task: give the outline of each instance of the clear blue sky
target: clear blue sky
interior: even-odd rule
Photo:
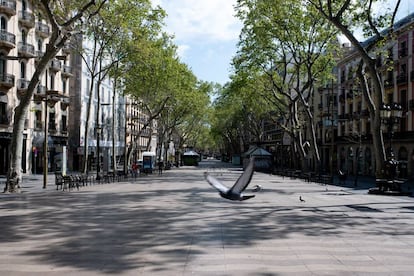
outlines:
[[[234,6],[237,0],[152,0],[153,4],[159,5],[167,12],[168,16],[166,19],[166,31],[175,36],[175,44],[179,47],[179,52],[182,62],[187,63],[199,80],[216,82],[222,84],[228,81],[231,67],[230,63],[232,58],[236,52],[236,46],[241,28],[241,24],[234,16]]]
[[[175,43],[179,48],[179,52],[182,62],[187,63],[199,80],[216,82],[222,84],[226,83],[229,79],[232,58],[236,53],[236,46],[242,25],[234,16],[234,6],[238,0],[152,0],[153,4],[161,6],[167,13],[166,24],[166,31],[175,36]],[[414,11],[414,0],[402,0],[399,14],[399,18],[403,17]],[[386,6],[395,5],[396,0],[388,0],[378,8],[382,9]]]

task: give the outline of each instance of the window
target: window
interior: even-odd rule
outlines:
[[[35,129],[42,129],[42,114],[41,110],[36,110],[35,115],[35,120],[34,125]]]
[[[3,124],[8,124],[9,122],[8,123],[7,108],[7,103],[1,102],[0,103],[0,123]]]
[[[4,77],[4,76],[7,72],[6,67],[7,69],[7,62],[4,58],[0,58],[0,75],[3,79]]]
[[[407,42],[405,41],[401,41],[400,44],[399,53],[399,57],[403,57],[407,56]]]
[[[7,31],[7,20],[6,18],[2,16],[0,19],[0,27],[2,31]]]
[[[22,29],[21,34],[22,38],[22,42],[25,46],[27,43],[27,35],[26,30]]]
[[[49,130],[53,131],[56,130],[55,117],[55,113],[53,112],[49,112]]]
[[[407,111],[408,109],[407,93],[408,92],[404,89],[400,91],[400,103],[404,111]]]
[[[67,87],[67,83],[65,79],[63,79],[62,82],[62,90],[63,94],[66,94]]]
[[[400,71],[400,75],[406,75],[407,69],[407,65],[405,64],[401,64]]]
[[[66,115],[62,115],[61,122],[61,130],[62,132],[66,132],[67,130],[67,117]]]
[[[37,44],[38,51],[41,53],[43,49],[43,41],[40,39],[38,39]]]
[[[49,89],[52,90],[56,89],[55,88],[55,76],[54,74],[50,74],[50,85]]]
[[[21,62],[20,65],[20,77],[21,79],[25,79],[26,77],[26,64],[23,62]]]

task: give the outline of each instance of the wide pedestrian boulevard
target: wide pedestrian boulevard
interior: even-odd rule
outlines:
[[[359,275],[414,275],[414,198],[403,196],[395,197],[368,194],[366,190],[327,185],[256,172],[246,194],[255,194],[254,198],[241,202],[236,202],[223,199],[204,179],[203,173],[207,171],[228,185],[232,184],[242,172],[239,168],[213,160],[203,160],[198,167],[186,166],[165,171],[162,175],[154,174],[107,184],[96,184],[69,191],[56,190],[50,182],[47,190],[35,189],[42,181],[33,182],[20,194],[0,194],[0,275]],[[256,184],[263,188],[255,193],[250,190]]]

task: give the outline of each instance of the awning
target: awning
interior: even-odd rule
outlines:
[[[183,154],[185,156],[199,156],[199,154],[197,152],[193,151],[188,151]]]

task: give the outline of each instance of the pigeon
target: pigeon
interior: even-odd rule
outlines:
[[[262,187],[261,185],[255,185],[254,187],[253,185],[252,192],[257,192],[261,191]]]
[[[305,202],[305,200],[300,196],[299,195],[299,199],[301,202]]]
[[[211,185],[219,191],[220,196],[226,199],[238,201],[243,201],[255,197],[255,195],[243,195],[242,193],[246,188],[250,182],[252,178],[254,171],[254,158],[251,158],[248,165],[244,171],[237,180],[235,184],[230,188],[229,188],[224,185],[217,179],[206,172],[204,174],[206,181]]]

